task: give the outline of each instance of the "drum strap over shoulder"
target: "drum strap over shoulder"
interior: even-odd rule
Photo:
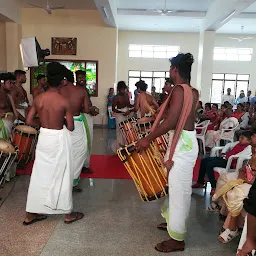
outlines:
[[[184,92],[183,99],[183,104],[182,108],[176,127],[170,148],[169,157],[167,161],[167,163],[168,161],[170,166],[169,170],[171,167],[172,157],[173,157],[175,150],[177,144],[188,117],[190,113],[193,106],[193,90],[198,93],[196,103],[196,107],[198,105],[199,96],[198,91],[194,89],[192,89],[186,84],[181,84],[179,85],[175,85],[182,87]],[[167,107],[170,101],[172,92],[170,94],[162,106],[160,110],[159,114],[156,119],[152,128],[152,131],[154,131],[158,125],[162,118],[163,114]]]

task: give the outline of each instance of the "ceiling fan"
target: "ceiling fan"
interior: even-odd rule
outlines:
[[[53,13],[51,12],[54,10],[64,9],[64,6],[54,6],[56,7],[50,6],[50,5],[48,0],[46,2],[46,7],[39,6],[32,4],[30,4],[30,5],[35,7],[44,9],[49,15]]]
[[[178,12],[182,12],[183,11],[179,11],[171,10],[167,9],[167,0],[165,0],[164,8],[163,9],[159,9],[151,10],[153,9],[146,10],[149,11],[156,13],[160,13],[158,14],[165,16],[169,14]]]
[[[250,40],[256,38],[254,37],[243,37],[243,34],[244,26],[241,26],[241,33],[240,37],[235,38],[237,37],[229,37],[229,39],[236,40],[239,42],[241,42],[245,40]]]

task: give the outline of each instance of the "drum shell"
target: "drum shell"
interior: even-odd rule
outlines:
[[[125,140],[127,145],[132,143],[133,142],[138,140],[138,132],[136,128],[136,119],[134,118],[130,118],[124,121],[120,122],[119,127],[120,130],[122,135]]]
[[[15,153],[8,153],[0,151],[0,185],[2,185],[3,184],[5,180],[5,176],[7,172],[15,160],[17,156],[17,147]]]
[[[167,179],[165,171],[163,167],[162,158],[158,152],[158,156],[155,156],[155,151],[158,149],[152,144],[150,148],[146,150],[142,153],[137,153],[134,144],[118,150],[118,154],[132,178],[137,188],[141,198],[144,201],[150,201],[158,199],[166,195],[167,187]]]
[[[18,162],[22,162],[27,163],[32,160],[34,154],[35,148],[37,141],[38,134],[30,134],[19,130],[15,127],[13,128],[12,137],[12,141],[14,145],[18,147],[19,150],[18,155]]]

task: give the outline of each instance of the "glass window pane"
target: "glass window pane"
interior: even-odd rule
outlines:
[[[164,52],[154,52],[154,58],[167,58],[165,50]]]
[[[170,78],[170,72],[168,72],[170,71],[166,72],[166,78]]]
[[[250,75],[238,75],[237,78],[237,80],[245,80],[249,81]]]
[[[165,75],[165,72],[154,72],[153,75],[155,77],[163,77],[164,79]]]
[[[154,72],[142,71],[141,73],[141,77],[152,77],[152,73]]]
[[[226,60],[226,54],[215,54],[214,52],[213,59],[216,60]]]
[[[224,94],[228,93],[227,92],[227,89],[230,88],[231,90],[231,94],[234,95],[235,93],[235,89],[236,81],[225,81],[224,86]]]
[[[139,58],[143,56],[141,56],[141,51],[129,51],[129,57],[135,57]]]
[[[137,89],[135,85],[139,80],[138,78],[129,78],[128,85],[129,85],[129,89],[132,94],[132,99],[134,99],[134,91]]]
[[[132,77],[130,76],[135,77],[140,77],[140,71],[129,71],[129,77]]]
[[[129,50],[141,50],[141,45],[130,44],[129,46]]]
[[[148,51],[142,51],[142,57],[145,58],[153,58],[154,57],[153,52],[152,50],[152,52]]]
[[[154,47],[150,45],[142,45],[142,51],[149,51],[153,52],[153,49]]]
[[[167,46],[167,51],[175,52],[179,52],[180,51],[180,47],[178,46]]]
[[[252,53],[252,49],[250,48],[242,48],[238,49],[238,54],[245,55],[243,54],[247,55],[251,55]]]
[[[225,79],[228,80],[236,80],[236,74],[225,74]]]
[[[214,50],[214,54],[224,54],[225,52],[225,48],[217,47],[215,47]]]
[[[239,55],[239,61],[251,61],[252,57],[252,55]]]
[[[162,52],[160,51],[164,52],[162,51],[166,52],[167,51],[167,47],[165,46],[154,46],[154,50],[155,52],[159,51]]]
[[[179,52],[177,51],[168,51],[167,53],[167,57],[168,59],[173,57],[177,56]]]
[[[238,61],[238,54],[227,54],[226,59],[226,60],[233,61]]]
[[[152,78],[148,78],[142,77],[141,79],[145,81],[145,82],[148,86],[148,87],[147,91],[151,92],[152,84]]]
[[[237,81],[237,84],[236,97],[240,96],[239,95],[241,90],[244,90],[245,95],[247,94],[248,86],[248,82],[246,81]]]
[[[215,79],[224,79],[224,74],[213,74],[212,78]]]
[[[224,51],[228,54],[237,54],[237,48],[226,48],[226,51]]]
[[[222,81],[214,80],[212,81],[211,96],[211,103],[216,103],[220,104],[221,102],[222,97],[223,83]]]
[[[165,78],[154,78],[154,85],[156,88],[156,92],[160,93],[162,92],[162,88],[164,87],[165,82]]]

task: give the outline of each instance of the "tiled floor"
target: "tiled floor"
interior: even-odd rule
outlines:
[[[0,192],[2,198],[0,212],[0,256],[34,256],[38,255],[47,256],[114,256],[118,255],[127,256],[152,256],[163,255],[152,248],[155,244],[169,238],[167,233],[156,229],[156,225],[162,221],[159,210],[161,202],[141,203],[132,181],[124,180],[105,180],[101,179],[93,180],[82,180],[81,185],[84,189],[82,193],[74,195],[74,209],[85,212],[85,217],[80,221],[69,225],[63,224],[63,216],[51,216],[45,221],[25,228],[22,224],[24,216],[27,190],[29,182],[29,177],[22,176],[16,178],[6,185]],[[191,214],[188,223],[188,233],[186,241],[186,252],[173,254],[179,256],[183,255],[190,256],[210,256],[235,255],[238,239],[226,245],[220,244],[217,239],[218,233],[221,227],[216,214],[210,214],[203,211],[209,198],[204,196],[204,191],[200,190],[192,194]],[[110,147],[111,141],[114,137],[114,131],[108,131],[104,129],[95,129],[93,148],[93,154],[111,154]]]

